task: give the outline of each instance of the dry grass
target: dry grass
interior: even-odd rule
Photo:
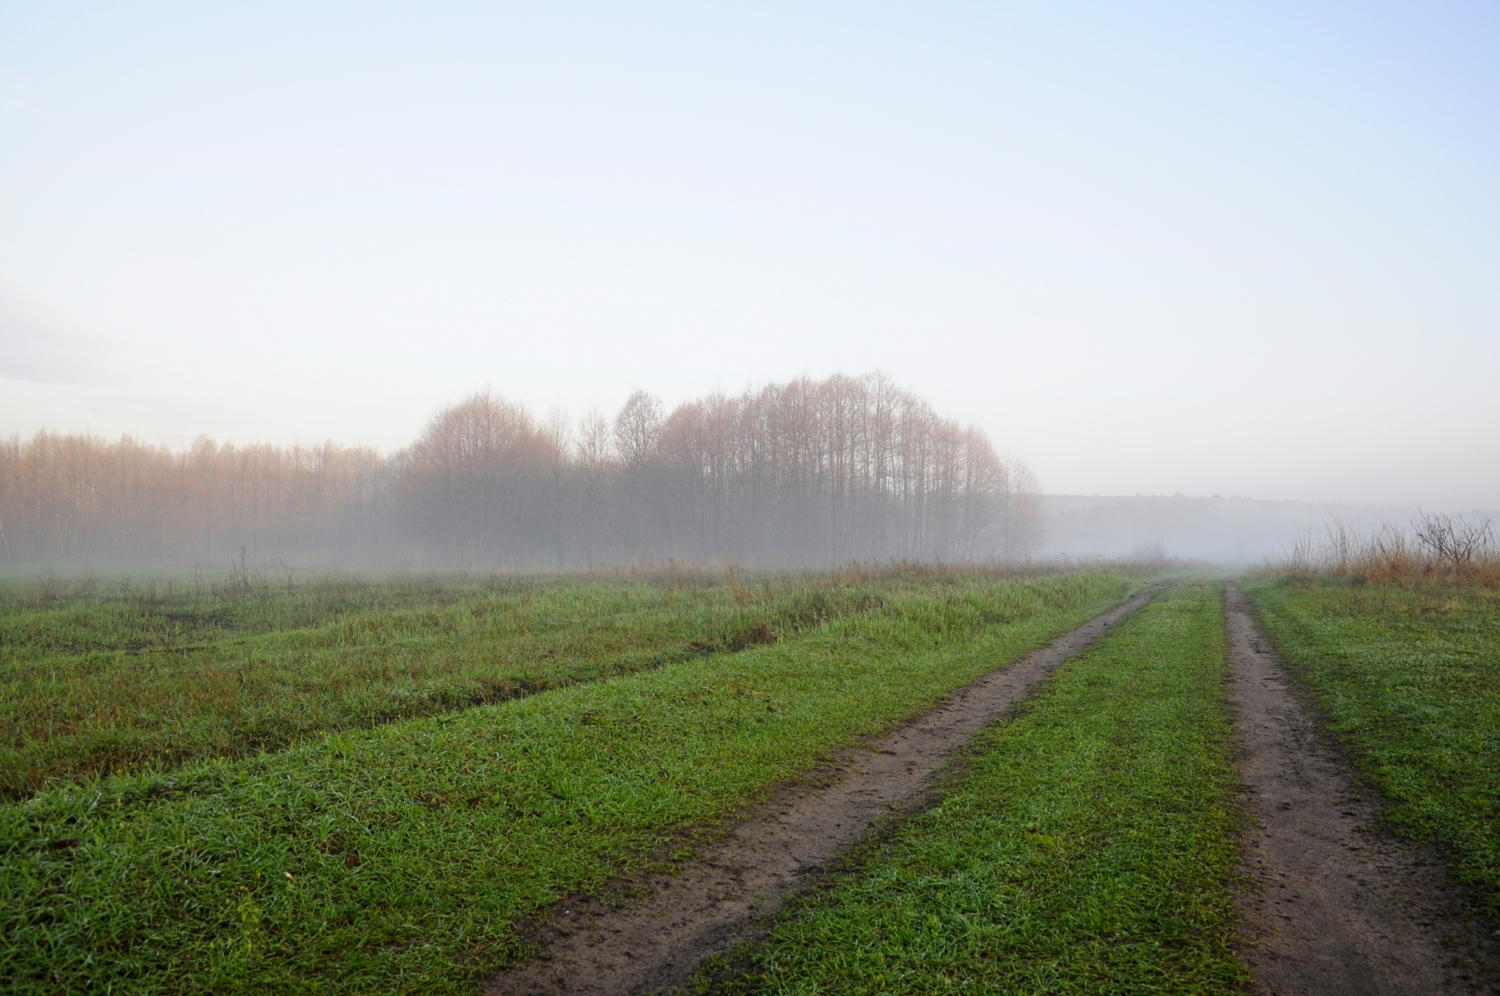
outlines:
[[[1468,517],[1421,512],[1408,529],[1386,526],[1368,535],[1338,523],[1326,525],[1323,538],[1305,533],[1282,559],[1267,561],[1261,572],[1270,577],[1340,577],[1364,582],[1408,584],[1435,583],[1500,587],[1500,547],[1492,522],[1486,517]]]

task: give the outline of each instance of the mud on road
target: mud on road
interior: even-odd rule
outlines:
[[[724,842],[680,871],[655,881],[647,899],[617,910],[597,900],[566,904],[542,928],[543,951],[485,985],[487,994],[586,994],[600,996],[658,990],[686,980],[703,960],[757,937],[766,921],[787,899],[816,880],[816,873],[858,843],[881,817],[913,809],[926,799],[933,780],[953,753],[1026,696],[1058,664],[1082,651],[1118,622],[1145,605],[1165,585],[1154,585],[1046,646],[956,692],[945,703],[870,744],[846,752],[822,773],[837,776],[830,785],[786,793],[730,832]]]
[[[1379,801],[1372,789],[1362,785],[1318,719],[1293,693],[1295,686],[1250,613],[1248,601],[1233,583],[1225,582],[1233,704],[1242,750],[1241,773],[1248,790],[1247,808],[1259,824],[1246,835],[1246,869],[1260,885],[1242,903],[1251,928],[1240,953],[1255,974],[1254,992],[1265,994],[1393,994],[1500,993],[1500,964],[1490,926],[1466,914],[1463,891],[1449,882],[1437,849],[1400,841],[1379,824]]]

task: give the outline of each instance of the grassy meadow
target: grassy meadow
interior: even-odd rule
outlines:
[[[780,640],[872,608],[918,581],[870,586],[770,579],[749,588],[679,573],[654,582],[625,579],[396,578],[379,581],[335,577],[301,583],[245,583],[223,578],[207,583],[48,578],[0,597],[0,798],[20,799],[50,785],[119,773],[159,771],[206,760],[252,756],[335,730],[373,727],[399,719],[427,716]]]
[[[56,592],[44,599],[8,592],[3,608],[8,803],[0,804],[0,974],[14,993],[463,992],[526,952],[516,924],[562,895],[593,888],[667,844],[704,832],[840,747],[874,734],[1126,597],[1140,582],[1104,571],[1021,578],[927,571],[725,583],[689,578],[351,582],[286,589]]]
[[[1338,576],[1263,577],[1242,585],[1283,657],[1298,669],[1363,774],[1379,789],[1389,804],[1385,817],[1398,830],[1415,838],[1440,842],[1447,849],[1450,872],[1477,889],[1484,911],[1500,918],[1500,586],[1410,574],[1387,579]]]
[[[1172,588],[1088,651],[1063,665],[1012,719],[991,729],[969,751],[957,781],[942,802],[868,849],[852,868],[784,914],[767,940],[745,956],[753,968],[735,978],[703,976],[704,987],[759,994],[1048,993],[1234,993],[1248,978],[1230,948],[1236,916],[1232,893],[1239,858],[1232,740],[1225,702],[1226,657],[1220,590],[1214,582],[1191,582]]]

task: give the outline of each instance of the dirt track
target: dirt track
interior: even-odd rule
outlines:
[[[1247,868],[1261,888],[1243,899],[1253,932],[1241,952],[1256,976],[1254,992],[1268,994],[1405,994],[1499,992],[1495,943],[1487,926],[1465,915],[1462,896],[1448,881],[1437,851],[1400,842],[1378,824],[1379,803],[1372,792],[1360,784],[1317,720],[1294,696],[1284,670],[1250,614],[1247,600],[1232,583],[1225,583],[1234,703],[1244,753],[1240,768],[1250,792],[1249,808],[1261,825],[1247,839]]]
[[[1080,652],[1117,622],[1146,604],[1162,586],[1157,585],[954,695],[944,704],[863,749],[851,751],[832,770],[841,776],[830,786],[788,795],[733,831],[724,844],[674,877],[663,877],[644,901],[616,911],[594,901],[557,910],[544,929],[545,951],[486,985],[487,994],[622,994],[660,989],[684,980],[705,959],[753,937],[768,915],[811,880],[811,875],[864,836],[876,818],[913,807],[924,798],[931,781],[951,754],[1020,700],[1059,663]]]

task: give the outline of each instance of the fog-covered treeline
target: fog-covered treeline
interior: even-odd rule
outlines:
[[[223,563],[245,547],[252,561],[306,563],[334,558],[353,563],[571,565],[679,559],[789,565],[895,558],[952,560],[1026,555],[1039,542],[1038,486],[1022,463],[1000,459],[983,433],[938,417],[927,404],[878,375],[855,378],[840,375],[821,382],[802,379],[733,397],[711,395],[665,412],[657,398],[638,391],[612,419],[593,412],[577,422],[539,421],[522,407],[483,392],[436,414],[414,444],[387,458],[367,448],[218,445],[204,438],[181,453],[136,442],[44,433],[0,444],[0,556],[11,562],[53,561]]]

